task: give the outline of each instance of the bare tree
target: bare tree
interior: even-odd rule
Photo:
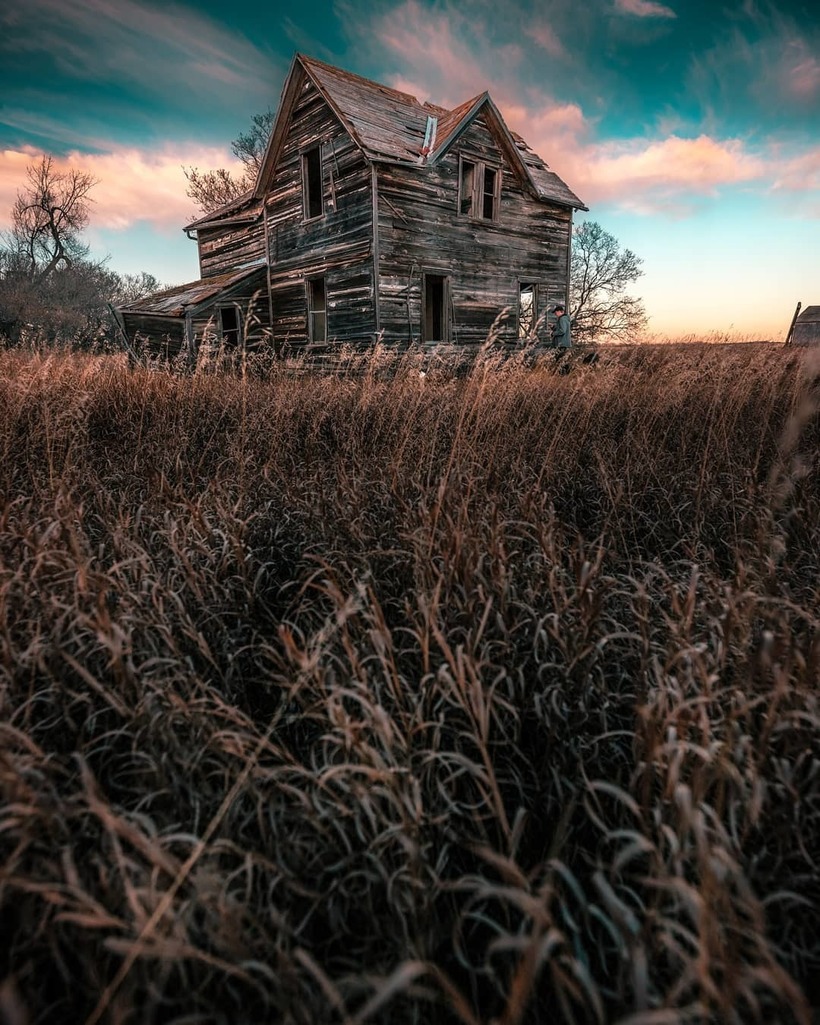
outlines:
[[[154,275],[144,271],[139,273],[114,274],[112,281],[108,300],[112,305],[117,307],[126,306],[156,292],[163,290],[171,286],[162,284]]]
[[[11,212],[11,229],[0,236],[0,338],[15,343],[25,340],[89,348],[110,344],[111,305],[123,305],[161,287],[152,274],[121,275],[106,266],[106,261],[88,260],[89,248],[82,235],[89,222],[90,191],[97,182],[91,175],[78,170],[58,171],[53,156],[45,155],[26,169],[27,184],[19,191]]]
[[[254,187],[275,118],[274,112],[270,110],[253,116],[249,130],[239,135],[231,144],[232,153],[243,162],[242,172],[236,175],[224,168],[201,172],[198,168],[182,168],[189,183],[186,193],[196,204],[203,213],[209,213],[221,206],[239,198]]]
[[[617,239],[596,222],[586,221],[576,226],[573,231],[571,259],[570,290],[570,312],[575,337],[582,341],[611,339],[626,340],[634,338],[646,325],[647,318],[642,299],[626,295],[626,288],[643,274],[641,267],[643,261],[630,249],[622,249]]]
[[[12,225],[5,248],[15,254],[19,268],[30,278],[45,279],[61,266],[68,267],[87,256],[89,250],[81,235],[89,220],[89,192],[97,182],[93,176],[77,169],[57,171],[52,155],[43,155],[38,162],[27,168],[28,185],[18,193],[12,211]]]

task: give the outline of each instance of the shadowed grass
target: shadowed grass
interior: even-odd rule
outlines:
[[[0,1011],[9,1021],[307,1023],[781,1022],[808,1025],[817,1006],[820,820],[820,509],[817,369],[806,352],[751,346],[613,352],[564,376],[485,351],[470,369],[412,356],[350,357],[334,376],[295,372],[292,366],[180,377],[127,368],[118,360],[0,354],[0,931]]]

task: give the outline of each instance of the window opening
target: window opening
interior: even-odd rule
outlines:
[[[519,288],[518,339],[531,337],[535,331],[537,316],[537,287],[535,283],[527,283],[521,282]]]
[[[438,342],[447,341],[447,278],[439,275],[426,274],[424,280],[424,307],[423,340],[427,342]]]
[[[483,177],[482,218],[490,220],[496,220],[496,182],[498,173],[495,169],[485,166]]]
[[[497,220],[500,196],[501,176],[500,170],[489,166],[481,162],[475,162],[462,158],[460,163],[458,209],[460,214],[480,219]]]
[[[326,286],[324,277],[308,280],[308,292],[309,336],[310,342],[327,342]]]
[[[302,176],[304,213],[307,220],[321,216],[323,212],[321,146],[315,146],[302,154]]]
[[[220,328],[222,344],[226,347],[235,348],[239,346],[241,329],[240,324],[239,311],[236,306],[224,306],[219,309],[220,321]]]
[[[476,164],[462,159],[461,167],[459,205],[459,210],[461,214],[471,215],[473,211],[473,205]]]

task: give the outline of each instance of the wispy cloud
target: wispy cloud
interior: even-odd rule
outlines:
[[[410,92],[421,100],[430,99],[445,106],[454,106],[485,89],[487,78],[486,60],[492,49],[482,34],[481,23],[454,9],[432,10],[416,0],[407,0],[367,27],[369,39],[392,55],[401,72],[390,76],[389,84]],[[496,50],[494,71],[498,76],[506,63],[520,61],[520,51],[502,48]]]
[[[658,120],[654,131],[614,140],[599,138],[599,109],[590,117],[580,103],[567,103],[550,94],[549,80],[538,83],[526,78],[527,66],[533,64],[533,55],[508,49],[495,56],[488,28],[470,11],[438,5],[433,10],[415,0],[406,0],[368,26],[373,41],[400,71],[391,83],[424,99],[452,106],[488,88],[510,127],[521,134],[590,206],[605,203],[633,211],[679,216],[734,189],[752,189],[760,192],[803,190],[800,178],[815,166],[812,157],[797,148],[786,169],[772,141],[758,138],[754,145],[740,135],[707,123],[703,127],[674,115]],[[642,17],[676,17],[672,9],[644,0],[615,0],[622,12]],[[801,89],[814,89],[814,65],[808,60],[796,61],[792,59]],[[551,29],[538,41],[531,30],[525,35],[542,50],[561,42]]]
[[[676,12],[667,6],[652,0],[615,0],[615,10],[620,13],[643,18],[677,18]]]
[[[792,39],[792,44],[780,65],[780,72],[785,92],[801,103],[807,104],[820,102],[820,59],[814,52],[810,52],[804,39]]]
[[[775,154],[771,188],[772,194],[786,201],[790,214],[805,220],[813,219],[820,220],[820,145],[807,152],[787,154],[781,153]]]
[[[535,42],[537,46],[554,58],[566,59],[568,53],[557,32],[550,24],[537,23],[525,29],[526,35]]]
[[[15,10],[0,9],[0,55],[7,53],[10,59],[29,53],[32,60],[45,60],[70,80],[101,84],[116,83],[118,91],[126,88],[137,96],[198,96],[201,102],[222,106],[240,97],[267,96],[269,102],[275,102],[271,84],[282,70],[274,60],[248,39],[190,6],[156,4],[145,0],[29,0]]]
[[[74,152],[55,160],[55,170],[62,171],[75,169],[90,173],[99,182],[92,191],[91,223],[94,228],[123,230],[143,222],[164,230],[179,229],[196,215],[194,205],[186,193],[187,182],[182,167],[195,166],[205,169],[219,166],[238,171],[239,163],[224,151],[191,143],[181,142],[155,150],[130,147],[113,147],[108,152],[93,154]],[[36,162],[42,154],[33,147],[19,150],[0,151],[0,227],[7,226],[11,207],[19,190],[26,185],[26,167]]]
[[[715,120],[726,120],[728,116],[745,116],[750,126],[761,125],[771,130],[784,124],[820,126],[820,26],[816,19],[797,20],[785,9],[766,2],[748,1],[744,6],[745,18],[736,20],[731,29],[692,58],[686,90],[699,98],[704,110],[710,111]]]

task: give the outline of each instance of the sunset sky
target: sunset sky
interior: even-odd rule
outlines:
[[[120,272],[150,271],[168,285],[198,278],[196,247],[180,229],[196,215],[181,168],[231,166],[230,140],[247,128],[252,115],[275,106],[295,50],[446,106],[455,106],[486,88],[506,119],[591,208],[580,217],[596,220],[643,259],[645,274],[632,291],[644,298],[653,333],[674,336],[717,331],[777,340],[785,335],[796,303],[820,304],[820,8],[817,3],[701,0],[443,0],[232,1],[164,4],[138,0],[6,0],[0,9],[0,229],[8,226],[9,211],[29,165],[44,151],[97,177],[89,236],[95,255]]]

